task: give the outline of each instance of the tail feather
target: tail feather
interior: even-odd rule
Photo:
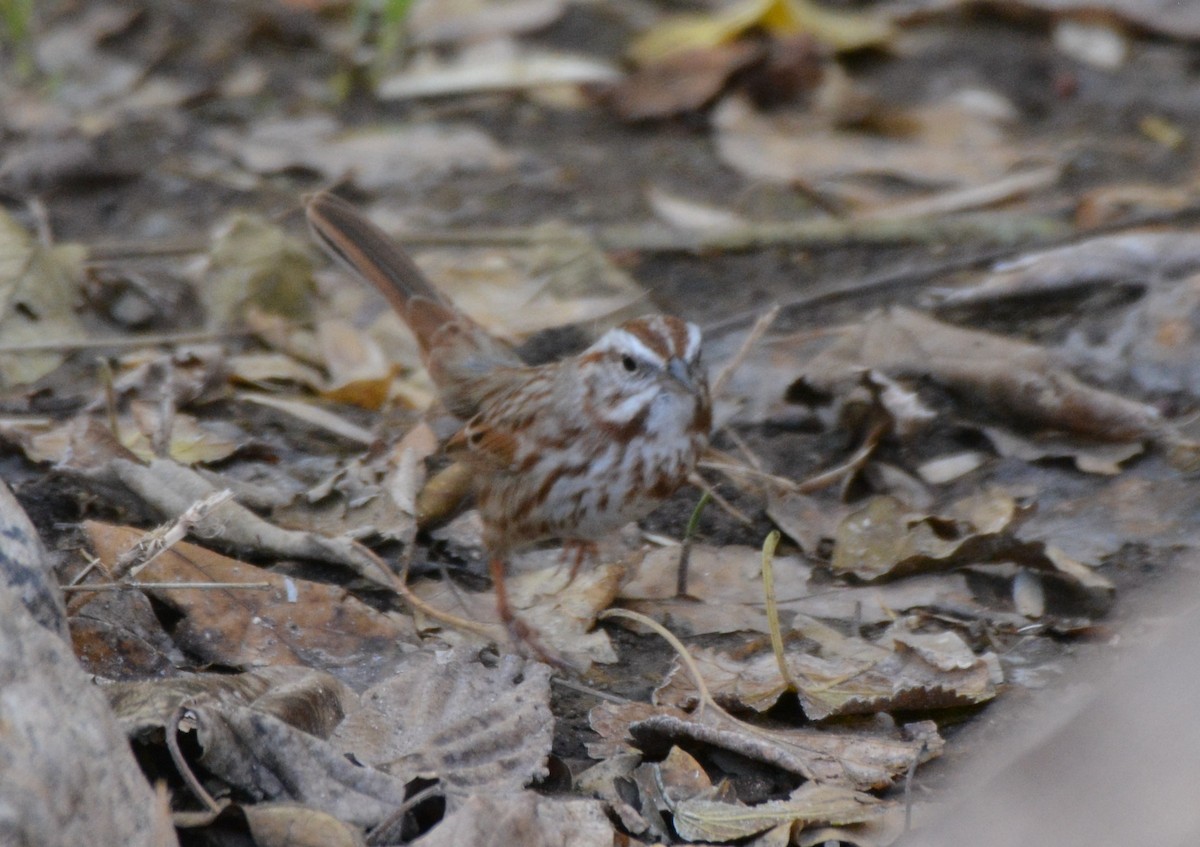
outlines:
[[[519,367],[523,364],[512,350],[454,307],[450,301],[433,286],[408,255],[351,204],[327,192],[320,192],[307,201],[307,218],[314,238],[333,258],[376,288],[412,330],[421,348],[425,363],[448,408],[457,415],[469,418],[476,412],[479,399],[501,369]]]
[[[352,204],[328,192],[322,192],[310,197],[306,209],[308,222],[314,238],[339,263],[363,277],[385,296],[398,313],[405,317],[410,299],[420,297],[449,308],[450,303],[429,281],[408,255],[400,248],[378,227],[358,211]]]

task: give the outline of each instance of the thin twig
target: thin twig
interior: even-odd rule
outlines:
[[[358,548],[384,572],[392,575],[393,588],[410,607],[433,619],[457,629],[472,633],[492,642],[499,642],[503,637],[498,635],[498,631],[483,624],[442,611],[413,594],[406,583],[409,567],[409,563],[406,556],[400,575],[389,569],[377,554],[358,542],[354,542],[354,546]],[[411,543],[407,549],[413,549]]]
[[[444,785],[439,781],[420,790],[410,797],[406,798],[404,802],[372,829],[366,839],[368,845],[373,845],[400,843],[400,833],[392,832],[398,825],[402,826],[403,820],[410,812],[427,799],[445,794]]]
[[[849,474],[859,469],[871,456],[888,427],[887,423],[880,423],[873,428],[858,450],[845,462],[840,465],[820,473],[798,483],[794,484],[794,490],[799,493],[811,493],[829,486]]]
[[[594,697],[598,699],[620,705],[626,705],[632,702],[631,700],[591,687],[565,677],[556,675],[550,678],[551,683]]]
[[[132,546],[118,557],[112,568],[112,579],[119,580],[125,576],[135,576],[160,556],[183,539],[216,508],[233,497],[232,491],[224,489],[195,502],[172,522],[155,528],[147,532]]]
[[[698,474],[693,473],[688,477],[689,482],[708,494],[716,504],[737,521],[745,525],[753,525],[753,520],[716,491],[715,487],[710,484]]]
[[[211,813],[216,814],[220,812],[222,808],[197,779],[179,748],[177,735],[180,721],[190,711],[185,707],[179,707],[173,714],[166,728],[166,740],[169,752],[178,772],[194,795],[198,799],[206,806]]]
[[[180,345],[198,343],[217,343],[234,339],[251,337],[250,333],[242,331],[198,331],[186,332],[150,333],[89,338],[75,338],[23,343],[0,344],[0,354],[43,352],[63,352],[81,350],[115,348],[123,349],[151,346]]]
[[[735,354],[726,364],[711,383],[711,393],[713,397],[720,397],[733,373],[742,365],[754,347],[760,340],[777,318],[782,307],[776,304],[758,318]]]
[[[725,462],[707,461],[700,461],[697,466],[706,470],[713,470],[733,476],[740,475],[761,479],[786,491],[793,491],[797,489],[797,484],[793,481],[753,467],[747,464],[738,464]]]
[[[127,589],[150,590],[186,590],[190,589],[205,590],[225,589],[236,590],[244,589],[251,590],[268,590],[274,587],[271,583],[264,582],[254,583],[214,582],[151,582],[130,581],[124,582],[95,583],[83,585],[68,585],[61,588],[64,593],[95,592],[115,591]]]
[[[649,628],[665,640],[676,652],[696,687],[702,708],[708,706],[720,713],[734,720],[713,698],[693,658],[688,650],[676,636],[660,624],[647,616],[631,610],[613,607],[606,610],[599,615],[598,619],[622,618],[638,623]]]

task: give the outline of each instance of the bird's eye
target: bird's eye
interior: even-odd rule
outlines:
[[[627,372],[633,372],[637,370],[638,366],[637,361],[632,356],[626,355],[622,358],[622,365]]]

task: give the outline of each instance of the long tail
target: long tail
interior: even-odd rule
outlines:
[[[482,391],[491,374],[501,368],[519,367],[523,364],[513,351],[461,312],[435,288],[407,254],[351,204],[327,192],[321,192],[309,198],[306,208],[308,222],[314,238],[329,255],[377,289],[413,331],[422,350],[425,363],[447,406],[455,414],[468,419],[474,414]]]
[[[331,257],[366,280],[382,293],[401,316],[406,316],[410,301],[419,297],[452,309],[451,304],[429,281],[408,255],[379,228],[348,202],[328,192],[319,192],[308,200],[306,210],[308,222],[314,238]]]

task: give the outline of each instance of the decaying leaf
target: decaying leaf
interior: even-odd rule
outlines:
[[[276,574],[228,558],[183,541],[149,562],[139,573],[140,583],[212,582],[230,584],[229,588],[189,589],[182,587],[146,588],[157,600],[170,606],[181,618],[173,630],[174,639],[190,653],[209,663],[237,667],[271,664],[300,664],[332,670],[352,669],[370,657],[377,662],[384,656],[398,657],[405,642],[416,641],[412,622],[396,613],[379,613],[338,587]],[[90,522],[84,525],[92,548],[107,567],[143,536],[138,530]],[[270,589],[238,588],[237,583],[268,583]]]
[[[842,733],[835,730],[803,729],[764,729],[734,720],[709,708],[691,714],[669,706],[658,707],[647,704],[605,704],[593,708],[588,719],[602,740],[588,745],[589,755],[596,758],[637,749],[665,752],[673,743],[700,742],[731,751],[821,783],[843,785],[862,791],[886,787],[911,767],[914,761],[926,761],[939,755],[944,744],[931,721],[907,726],[902,733]]]
[[[589,334],[595,334],[646,311],[647,291],[619,266],[584,232],[548,223],[542,230],[543,236],[531,247],[461,251],[423,251],[419,257],[423,269],[462,309],[495,334],[508,338],[525,338],[540,330],[581,323]]]
[[[86,252],[82,245],[68,244],[51,247],[40,245],[6,211],[0,210],[0,336],[6,345],[78,340],[86,334],[75,311],[83,275],[83,263]],[[33,382],[57,368],[66,357],[63,351],[39,350],[0,355],[0,385],[9,386]]]
[[[405,780],[440,778],[448,791],[463,796],[473,793],[511,793],[546,775],[546,762],[552,743],[553,719],[549,709],[549,674],[547,665],[527,662],[514,655],[504,655],[495,667],[484,666],[470,650],[456,650],[444,655],[424,652],[410,656],[398,673],[363,693],[360,708],[337,729],[333,740],[355,759]]]
[[[1114,586],[1108,579],[1070,557],[1050,543],[1022,541],[1010,526],[1017,513],[1015,500],[1000,490],[993,490],[958,501],[945,517],[911,512],[895,498],[884,496],[871,498],[866,505],[849,515],[839,528],[831,566],[836,571],[853,574],[867,580],[889,578],[920,572],[941,571],[975,563],[1008,561],[1061,575],[1102,609],[1111,601]]]
[[[1200,269],[1200,235],[1193,232],[1140,231],[1095,237],[1052,249],[1033,252],[998,264],[967,286],[938,291],[938,302],[945,305],[984,305],[1012,300],[1052,296],[1095,286],[1169,286],[1171,282],[1191,275]]]
[[[261,803],[242,807],[250,833],[257,847],[366,847],[366,842],[360,830],[345,823],[328,813],[290,803]]]
[[[657,119],[699,110],[716,99],[731,76],[762,58],[763,46],[752,41],[735,41],[728,43],[683,51],[645,65],[605,92],[604,99],[623,121],[637,121]]]

